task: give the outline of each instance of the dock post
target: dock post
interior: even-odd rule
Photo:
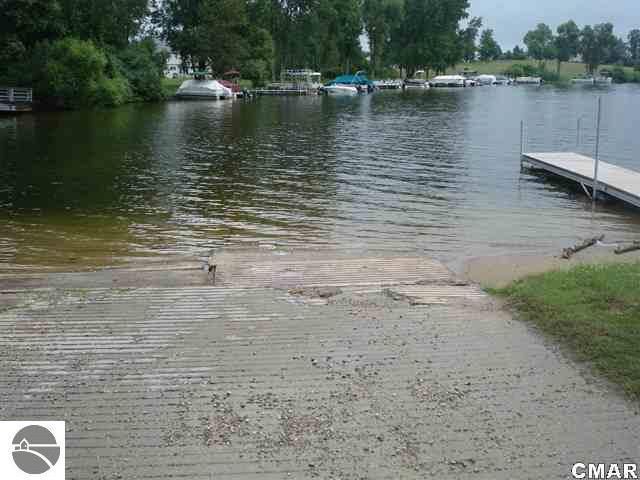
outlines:
[[[593,196],[592,194],[593,203],[595,204],[597,198],[598,188],[599,158],[599,144],[600,140],[601,120],[601,111],[602,97],[598,98],[597,118],[596,135],[595,158],[594,176],[593,189]]]
[[[579,148],[580,144],[581,136],[581,126],[582,116],[579,116],[577,122],[576,141],[576,148]]]
[[[521,120],[520,125],[520,159],[521,167],[522,169],[524,158],[524,120]]]

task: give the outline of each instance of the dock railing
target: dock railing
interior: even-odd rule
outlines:
[[[31,88],[0,87],[0,103],[7,103],[11,104],[16,103],[33,103],[33,92]]]

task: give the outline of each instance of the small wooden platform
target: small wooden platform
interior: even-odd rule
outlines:
[[[580,183],[584,188],[593,186],[594,181],[595,159],[580,154],[568,152],[557,152],[555,153],[522,153],[523,160],[535,168],[544,170]],[[640,208],[640,172],[631,170],[600,161],[598,176],[598,190]]]

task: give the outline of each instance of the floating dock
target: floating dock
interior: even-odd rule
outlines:
[[[584,190],[589,194],[587,187],[591,187],[593,191],[602,192],[640,208],[640,172],[634,171],[598,160],[597,182],[594,182],[596,167],[596,160],[592,158],[577,153],[565,152],[556,153],[522,153],[522,160],[535,168],[547,171],[560,176],[580,183]]]
[[[32,90],[33,89],[27,88],[0,87],[0,112],[27,112],[32,110],[33,95]]]
[[[255,95],[281,96],[296,96],[317,95],[318,91],[314,89],[258,89],[250,92]]]

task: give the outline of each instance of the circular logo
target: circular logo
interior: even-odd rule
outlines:
[[[58,445],[54,436],[48,429],[38,425],[30,425],[20,430],[13,438],[13,449],[12,453],[15,464],[23,471],[28,474],[41,474],[50,470],[57,462],[60,456],[60,446]]]

